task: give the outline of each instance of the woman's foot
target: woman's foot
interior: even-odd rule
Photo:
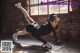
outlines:
[[[48,51],[49,51],[53,48],[48,44],[50,43],[47,43],[42,45],[43,49],[47,50]]]

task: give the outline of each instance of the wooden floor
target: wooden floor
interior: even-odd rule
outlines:
[[[35,43],[39,44],[41,44],[34,40],[29,41],[31,40],[27,40],[26,39],[24,40],[26,47],[25,46],[23,47],[16,47],[16,45],[13,49],[13,52],[10,53],[50,53],[48,52],[47,52],[43,50],[42,50],[38,47],[41,47],[36,45],[35,47]],[[53,50],[49,52],[53,53],[80,53],[80,43],[67,42],[65,42],[64,44],[63,42],[63,47],[62,47],[55,51]],[[23,43],[23,40],[21,38],[20,42]],[[26,45],[26,41],[27,41],[28,46]],[[29,46],[29,45],[33,45],[34,46]],[[4,53],[5,52],[0,52],[0,53]],[[35,41],[35,42],[34,43],[34,41]]]

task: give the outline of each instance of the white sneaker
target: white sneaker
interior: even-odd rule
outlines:
[[[15,32],[12,36],[14,40],[18,40],[18,36]]]

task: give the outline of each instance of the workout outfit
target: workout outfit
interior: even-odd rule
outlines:
[[[55,39],[58,40],[58,38],[56,34],[56,29],[54,29],[49,23],[45,23],[47,24],[44,24],[38,28],[37,27],[33,27],[35,26],[30,24],[26,26],[26,31],[30,32],[33,37],[34,37],[45,44],[48,42],[42,38],[42,36],[47,35],[52,31],[54,34]]]

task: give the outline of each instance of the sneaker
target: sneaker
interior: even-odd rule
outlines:
[[[18,40],[18,37],[15,32],[12,36],[14,40]]]

